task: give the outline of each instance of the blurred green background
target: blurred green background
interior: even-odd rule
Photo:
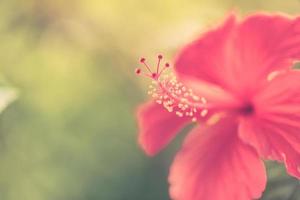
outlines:
[[[18,89],[19,98],[3,112],[0,119],[0,200],[169,200],[167,180],[168,168],[183,138],[184,133],[164,151],[154,158],[147,158],[136,143],[137,131],[135,117],[135,107],[147,99],[146,92],[147,81],[135,77],[134,69],[138,64],[138,58],[142,55],[153,59],[160,51],[170,59],[180,47],[193,39],[200,32],[220,21],[229,12],[233,10],[238,11],[241,16],[258,10],[296,14],[300,12],[300,0],[253,0],[249,1],[237,0],[180,0],[174,1],[110,0],[1,0],[0,5],[0,73],[2,82]],[[273,163],[268,163],[270,175],[268,188],[264,195],[263,200],[299,199],[297,181],[286,176],[283,167],[274,167]]]

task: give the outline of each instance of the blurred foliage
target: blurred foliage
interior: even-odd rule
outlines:
[[[225,0],[221,2],[216,0],[181,0],[175,1],[103,0],[4,0],[0,2],[0,73],[13,87],[18,88],[19,98],[0,117],[1,138],[0,143],[0,200],[161,200],[168,199],[167,176],[169,166],[176,151],[180,145],[183,135],[176,140],[172,145],[155,158],[147,158],[136,144],[137,131],[134,112],[137,104],[145,100],[145,83],[134,77],[133,70],[137,64],[136,60],[141,55],[151,56],[163,51],[170,59],[178,48],[195,37],[200,32],[219,21],[231,10],[237,10],[241,15],[260,10],[295,14],[299,12],[300,2],[296,0],[249,1]],[[270,183],[263,199],[267,200],[300,199],[300,194],[293,193],[298,188],[296,180],[286,176],[283,168],[269,163]]]

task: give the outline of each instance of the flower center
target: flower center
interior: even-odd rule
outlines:
[[[185,85],[178,81],[174,74],[164,74],[167,69],[170,68],[170,64],[166,62],[163,68],[160,67],[161,61],[164,57],[162,55],[158,55],[158,59],[156,68],[153,72],[146,62],[146,58],[141,58],[140,61],[144,66],[148,72],[143,72],[141,68],[137,68],[135,71],[137,75],[142,75],[151,79],[152,83],[149,87],[148,94],[152,96],[156,102],[156,103],[161,104],[164,108],[170,112],[174,112],[177,116],[182,117],[189,117],[193,121],[197,121],[201,117],[206,116],[208,112],[207,105],[207,101],[204,97],[200,97],[194,94],[193,90],[185,86]]]
[[[255,111],[254,105],[251,103],[246,103],[240,110],[240,112],[244,115],[250,115],[254,113]]]

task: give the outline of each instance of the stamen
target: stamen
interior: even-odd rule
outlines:
[[[166,69],[170,68],[170,63],[165,63],[164,67],[160,70],[160,64],[163,57],[162,55],[158,55],[158,60],[156,68],[156,72],[152,72],[151,68],[145,63],[146,59],[141,57],[140,61],[145,67],[149,73],[143,73],[141,69],[137,68],[135,71],[137,75],[143,75],[150,78],[153,81],[149,88],[148,94],[152,96],[156,102],[161,105],[170,112],[174,112],[178,117],[189,117],[194,123],[201,117],[205,117],[208,112],[207,105],[207,101],[204,97],[200,97],[194,94],[193,90],[187,87],[177,80],[176,76],[172,74],[163,74]]]

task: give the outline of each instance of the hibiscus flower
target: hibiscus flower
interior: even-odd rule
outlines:
[[[169,178],[171,198],[175,200],[248,200],[260,198],[266,186],[266,173],[263,160],[274,160],[284,164],[289,174],[299,179],[300,175],[300,71],[293,69],[293,65],[300,57],[300,18],[293,18],[283,15],[253,14],[239,21],[233,13],[219,26],[203,34],[199,38],[182,49],[176,57],[174,70],[175,77],[163,77],[163,72],[171,66],[167,63],[163,68],[158,67],[163,56],[158,56],[158,65],[155,71],[151,71],[144,58],[140,59],[147,69],[147,73],[138,68],[136,72],[150,77],[154,84],[149,90],[154,99],[140,106],[138,110],[139,142],[147,154],[154,155],[167,145],[183,127],[190,123],[196,123],[195,127],[187,136],[171,167]]]

